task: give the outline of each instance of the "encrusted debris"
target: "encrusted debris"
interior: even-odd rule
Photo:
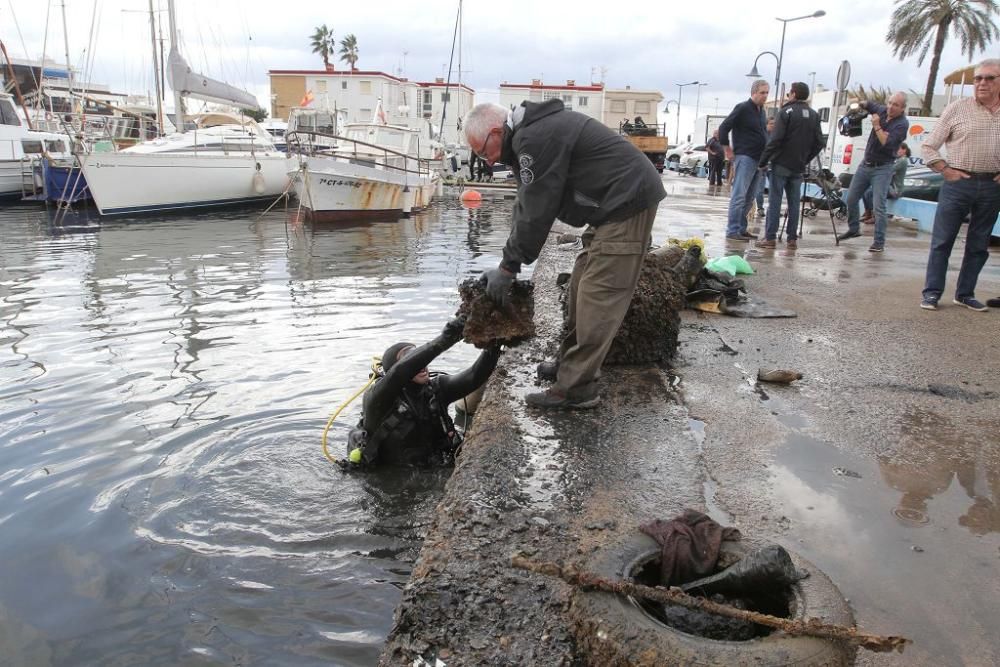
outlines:
[[[487,348],[499,343],[509,347],[515,346],[535,336],[533,286],[530,281],[515,280],[511,288],[507,305],[503,307],[498,306],[485,294],[485,283],[482,278],[469,278],[458,287],[461,299],[458,314],[467,316],[463,337],[466,342],[480,349]]]
[[[667,246],[647,254],[642,267],[639,280],[629,309],[605,360],[609,364],[636,364],[664,362],[672,359],[677,349],[680,324],[680,311],[685,307],[687,291],[701,271],[700,248],[694,247],[686,251],[676,246]]]

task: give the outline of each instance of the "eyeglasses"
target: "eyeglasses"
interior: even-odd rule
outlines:
[[[481,157],[485,157],[487,146],[489,141],[492,134],[492,130],[488,132],[481,148],[476,154]]]
[[[998,78],[1000,78],[1000,76],[996,75],[975,75],[973,78],[974,82],[979,83],[984,81],[992,83],[994,81]]]

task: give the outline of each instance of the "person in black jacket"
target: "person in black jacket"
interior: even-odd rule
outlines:
[[[752,84],[750,98],[736,106],[719,126],[719,141],[723,145],[733,176],[726,234],[728,240],[745,242],[754,238],[748,231],[747,212],[756,196],[761,173],[757,168],[760,156],[767,142],[766,115],[764,108],[770,89],[767,81],[757,80]],[[729,133],[734,133],[731,147]]]
[[[539,103],[525,102],[511,111],[494,104],[479,104],[469,112],[463,125],[468,145],[490,164],[500,161],[511,166],[519,187],[512,215],[512,226],[499,267],[487,272],[487,292],[498,304],[506,301],[508,290],[521,266],[536,261],[555,219],[576,227],[588,226],[582,236],[583,248],[575,262],[569,287],[566,332],[556,361],[539,364],[539,377],[555,380],[551,389],[526,396],[529,406],[545,408],[592,408],[599,403],[597,384],[600,368],[630,304],[644,257],[651,243],[651,231],[659,203],[666,195],[660,176],[649,159],[622,136],[584,114],[567,110],[559,99]]]
[[[363,430],[362,463],[366,466],[382,465],[425,466],[449,462],[462,441],[448,412],[449,404],[471,393],[485,383],[497,365],[500,353],[500,345],[485,349],[471,367],[453,375],[442,374],[432,377],[427,368],[430,362],[461,339],[465,319],[456,318],[448,322],[439,337],[419,347],[407,342],[396,343],[385,350],[381,362],[383,374],[364,394],[362,419],[360,425]]]
[[[788,210],[787,227],[787,247],[794,250],[797,246],[799,211],[803,173],[811,161],[817,156],[824,146],[819,116],[807,103],[810,93],[808,86],[800,81],[791,84],[787,100],[776,116],[774,131],[760,158],[759,167],[762,172],[772,165],[771,184],[765,231],[765,239],[756,245],[762,248],[775,248],[781,208],[782,191],[786,196]]]
[[[709,155],[708,162],[709,164],[708,171],[709,185],[714,185],[721,186],[723,182],[725,158],[724,149],[718,139],[718,130],[715,130],[706,144],[706,150]]]

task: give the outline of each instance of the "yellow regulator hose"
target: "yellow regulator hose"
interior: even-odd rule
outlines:
[[[324,454],[328,460],[335,464],[341,463],[329,453],[327,438],[328,432],[338,415],[352,402],[359,396],[365,392],[380,375],[380,359],[374,356],[371,368],[371,372],[367,383],[363,386],[341,405],[337,409],[331,416],[325,426],[322,436],[322,449]]]

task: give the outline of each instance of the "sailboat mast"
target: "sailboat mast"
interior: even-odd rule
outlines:
[[[162,57],[158,66],[157,57],[156,28],[153,0],[149,0],[150,26],[153,61],[153,76],[156,92],[158,135],[161,136],[164,134],[164,117],[162,101],[163,96],[160,80],[160,71],[162,64]]]
[[[62,18],[64,30],[64,35],[65,55],[67,67],[68,81],[68,94],[70,102],[70,111],[75,112],[75,106],[73,100],[73,77],[68,39],[68,33],[66,17],[66,6],[64,0],[62,4]]]
[[[458,90],[456,106],[458,129],[461,129],[461,124],[464,117],[462,107],[462,87],[463,83],[462,60],[462,49],[463,13],[462,4],[463,0],[459,0],[458,21],[459,21],[458,36]],[[461,137],[461,132],[458,136]]]
[[[178,49],[174,4],[174,0],[168,0],[168,10],[170,38],[172,49]],[[174,93],[175,107],[176,111],[175,118],[175,125],[178,131],[182,132],[184,129],[182,100],[181,91],[177,90],[175,81]]]

